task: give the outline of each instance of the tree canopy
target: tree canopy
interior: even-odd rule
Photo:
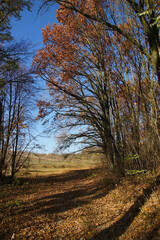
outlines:
[[[158,74],[159,64],[159,44],[158,23],[155,19],[159,10],[159,2],[157,1],[90,1],[55,1],[61,4],[57,12],[58,24],[48,25],[43,31],[43,40],[44,48],[39,50],[34,60],[34,66],[37,74],[47,81],[47,84],[50,91],[50,101],[40,100],[38,105],[40,109],[39,116],[43,118],[51,113],[54,120],[56,128],[63,130],[62,138],[62,147],[68,147],[73,143],[81,143],[81,146],[87,147],[96,146],[101,147],[106,155],[106,159],[107,164],[122,171],[133,163],[132,167],[144,168],[155,165],[155,159],[149,162],[144,157],[144,153],[147,149],[148,142],[150,141],[152,148],[147,150],[156,154],[158,150],[159,134],[159,78]],[[152,7],[153,17],[150,12],[146,13],[146,9]],[[46,1],[45,3],[51,3],[54,1]],[[150,23],[151,17],[154,22]],[[149,30],[145,29],[147,25]]]
[[[160,20],[159,16],[160,8],[160,0],[118,0],[114,1],[108,0],[83,0],[79,1],[73,0],[46,0],[43,5],[48,5],[56,3],[60,4],[61,8],[66,8],[87,18],[101,23],[109,30],[116,32],[126,38],[130,42],[135,45],[138,50],[148,58],[152,63],[158,76],[160,82],[160,51],[159,28]],[[148,42],[147,46],[140,42],[138,36],[126,28],[128,21],[131,21],[132,23],[136,22],[140,25],[144,40]],[[136,25],[134,29],[136,31]]]

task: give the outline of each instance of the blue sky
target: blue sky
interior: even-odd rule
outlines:
[[[28,12],[27,10],[24,10],[21,15],[22,15],[21,21],[16,21],[13,19],[11,23],[12,25],[12,34],[15,40],[27,40],[31,42],[35,47],[35,49],[39,49],[43,46],[42,43],[42,28],[44,28],[48,23],[52,24],[53,22],[57,22],[56,19],[56,9],[58,9],[58,5],[54,5],[47,10],[49,11],[44,11],[37,16],[38,11],[41,4],[41,0],[35,0],[34,2],[34,6],[32,12]],[[46,148],[44,149],[46,150],[39,151],[42,152],[51,153],[55,150],[56,146],[56,141],[53,136],[49,136],[47,137],[38,137],[38,143]],[[40,122],[36,124],[35,129],[35,135],[40,133],[44,130],[41,124],[41,122]]]
[[[46,11],[44,11],[37,16],[38,12],[39,9],[41,5],[41,1],[39,0],[34,0],[34,5],[32,11],[33,12],[30,12],[26,10],[23,11],[21,15],[22,15],[21,21],[15,21],[13,18],[12,23],[12,33],[15,39],[18,40],[23,39],[27,40],[31,40],[33,43],[37,44],[37,47],[42,47],[42,28],[43,28],[49,23],[57,22],[56,17],[56,10],[58,9],[58,5],[56,5],[56,4],[52,6]]]

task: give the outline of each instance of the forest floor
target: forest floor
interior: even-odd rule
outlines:
[[[139,239],[152,239],[156,240],[160,239],[160,180],[154,177],[150,174],[121,178],[115,176],[110,174],[104,174],[102,169],[90,170],[84,169],[82,170],[74,170],[58,174],[17,179],[13,184],[7,184],[0,185],[0,239],[3,240],[37,239],[35,240],[48,239],[53,239],[58,240],[63,239],[68,240],[72,239],[83,240],[87,239],[94,240]]]

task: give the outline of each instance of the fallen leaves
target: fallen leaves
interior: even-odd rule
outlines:
[[[113,239],[147,239],[154,230],[158,228],[160,220],[160,202],[158,189],[151,191],[150,195],[143,202],[143,190],[149,186],[142,182],[137,183],[130,181],[126,178],[118,184],[109,182],[108,184],[103,185],[103,181],[95,174],[91,177],[91,173],[87,176],[85,171],[78,173],[83,175],[69,173],[51,176],[46,176],[43,178],[30,181],[28,185],[15,187],[5,186],[2,191],[0,203],[0,217],[1,221],[0,226],[0,238],[6,240],[10,239],[14,235],[14,239],[58,239],[78,239],[102,239],[103,235],[109,236]],[[138,200],[145,204],[136,206]]]

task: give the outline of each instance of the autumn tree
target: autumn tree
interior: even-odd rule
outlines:
[[[22,88],[20,82],[20,75],[19,71],[22,70],[20,66],[20,58],[23,58],[24,54],[26,57],[26,51],[27,45],[21,42],[17,43],[13,42],[13,38],[11,35],[11,19],[21,20],[21,12],[25,9],[31,10],[33,2],[32,0],[21,0],[23,1],[15,0],[2,0],[0,6],[0,67],[1,65],[0,72],[0,146],[1,144],[0,151],[1,155],[0,164],[0,178],[2,178],[2,174],[6,161],[6,156],[10,147],[11,135],[13,138],[13,130],[15,125],[15,121],[14,115],[16,118],[18,102],[18,94],[22,94]],[[22,75],[24,81],[24,75],[29,74],[29,72],[24,71]],[[19,87],[21,88],[21,92],[18,92]],[[13,145],[16,146],[16,144]]]
[[[14,66],[12,61],[6,63],[4,69],[3,74],[1,73],[5,79],[5,86],[2,93],[1,97],[2,101],[1,123],[0,140],[0,178],[2,179],[5,175],[5,170],[10,170],[11,175],[13,179],[15,174],[23,165],[25,160],[24,156],[24,150],[27,151],[30,140],[28,139],[30,134],[29,127],[30,129],[30,123],[33,122],[31,111],[34,103],[33,99],[34,95],[34,82],[33,77],[31,71],[24,66],[19,59]]]
[[[60,24],[53,24],[53,26],[48,26],[43,31],[43,38],[44,48],[38,52],[34,60],[34,65],[38,74],[47,81],[51,98],[48,102],[40,100],[39,103],[40,112],[39,117],[44,117],[50,113],[54,112],[53,120],[57,120],[56,128],[61,130],[65,129],[65,134],[62,134],[62,147],[68,147],[73,143],[81,143],[84,147],[97,146],[102,148],[106,156],[106,163],[113,168],[117,168],[122,172],[128,168],[136,168],[140,169],[153,167],[155,160],[147,162],[142,154],[148,149],[152,149],[147,156],[150,156],[158,153],[159,131],[158,132],[159,98],[158,62],[159,60],[158,50],[159,46],[159,40],[156,35],[153,35],[153,41],[156,47],[152,48],[151,40],[147,34],[145,26],[147,25],[152,33],[158,28],[158,16],[156,15],[159,8],[158,1],[154,4],[153,10],[155,18],[152,24],[147,23],[151,15],[150,11],[146,13],[146,8],[152,6],[148,2],[120,1],[67,1],[56,1],[61,5],[56,14]],[[50,3],[52,5],[53,1],[46,1],[45,4]],[[142,12],[137,12],[136,8],[138,8]],[[147,147],[150,142],[151,148]]]
[[[87,18],[95,21],[100,23],[104,26],[110,31],[113,31],[122,36],[134,45],[140,53],[142,53],[150,62],[154,66],[154,70],[160,83],[160,46],[159,31],[160,17],[159,19],[160,4],[159,0],[122,0],[118,1],[102,0],[83,0],[79,1],[75,0],[46,0],[43,4],[43,6],[48,6],[56,3],[60,4],[62,9],[66,8],[73,12],[78,13]],[[140,25],[143,36],[144,42],[147,41],[147,46],[139,41],[139,37],[128,30],[125,27],[128,21],[136,22]],[[101,13],[100,11],[97,15],[97,9],[101,9]],[[135,33],[137,27],[135,25]]]
[[[43,31],[43,41],[45,45],[44,49],[40,50],[34,60],[34,65],[38,74],[47,81],[50,92],[51,99],[49,102],[39,101],[40,112],[39,117],[43,117],[47,115],[48,111],[54,111],[58,129],[66,129],[67,133],[62,136],[63,140],[62,146],[67,147],[76,142],[86,147],[97,146],[103,149],[106,156],[106,163],[113,168],[117,167],[121,173],[124,169],[123,162],[122,136],[118,139],[112,127],[113,114],[111,110],[111,104],[114,109],[112,102],[112,79],[117,78],[117,73],[111,70],[112,60],[112,49],[108,41],[109,36],[104,27],[99,23],[95,23],[92,21],[88,21],[82,16],[78,14],[76,17],[72,12],[67,20],[68,10],[63,12],[59,11],[57,16],[61,24],[53,24],[53,27],[48,26]]]
[[[118,123],[114,123],[114,127],[119,129],[122,125],[122,135],[124,139],[123,143],[123,147],[125,147],[125,151],[124,158],[126,159],[125,164],[132,168],[146,169],[151,168],[157,168],[157,163],[159,148],[159,132],[158,130],[159,122],[158,118],[159,114],[159,85],[156,78],[153,74],[154,70],[150,63],[131,45],[129,50],[127,42],[116,36],[114,42],[112,38],[112,48],[115,48],[112,53],[114,64],[114,71],[116,70],[118,77],[114,85],[114,103],[116,107],[114,110],[114,117],[113,121]],[[116,135],[119,135],[116,129]]]
[[[0,63],[1,67],[0,74],[1,74],[0,79],[0,132],[2,127],[1,125],[2,121],[2,110],[3,106],[2,105],[3,92],[5,84],[5,78],[3,77],[3,73],[5,70],[5,66],[11,65],[16,66],[17,62],[16,64],[18,54],[16,53],[15,55],[15,49],[19,49],[20,51],[20,48],[15,45],[21,45],[21,43],[19,44],[7,43],[12,40],[11,31],[10,33],[11,27],[11,26],[10,22],[11,18],[15,18],[16,20],[20,20],[21,16],[21,12],[26,8],[31,11],[32,3],[33,1],[29,0],[25,0],[21,1],[17,0],[2,0],[0,6]],[[23,51],[22,52],[26,51],[21,49]],[[15,58],[12,57],[14,56]]]

